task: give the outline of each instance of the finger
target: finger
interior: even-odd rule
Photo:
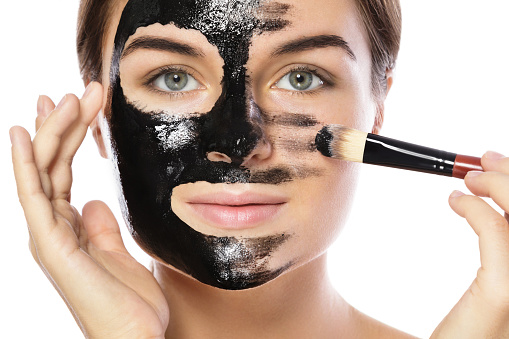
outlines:
[[[41,256],[45,255],[45,258],[58,256],[57,248],[55,239],[64,239],[66,229],[70,229],[68,221],[63,223],[64,233],[60,232],[54,232],[58,225],[56,214],[54,212],[54,207],[44,191],[42,185],[39,174],[32,151],[30,136],[22,127],[14,127],[11,129],[12,147],[12,155],[14,171],[18,192],[19,199],[23,209],[29,230],[31,241],[31,252],[38,265],[45,266],[48,260],[44,260]],[[69,218],[67,220],[72,220],[75,218]]]
[[[80,101],[79,116],[68,129],[62,138],[61,145],[52,167],[50,175],[52,179],[55,196],[67,198],[70,191],[71,179],[71,167],[73,159],[77,151],[85,137],[89,126],[97,115],[102,106],[102,87],[98,82],[93,82],[88,85],[83,97]],[[61,179],[66,177],[68,181]]]
[[[51,112],[55,109],[55,105],[52,100],[48,97],[44,95],[40,95],[38,99],[37,106],[37,110],[36,125],[35,127],[37,132]]]
[[[49,175],[49,169],[55,158],[58,152],[62,138],[65,132],[77,118],[79,107],[79,100],[73,95],[68,93],[61,101],[57,107],[48,117],[39,130],[34,139],[33,144],[33,152],[36,165],[39,171],[44,190],[51,200],[53,193],[51,182]],[[63,176],[60,180],[67,180]]]
[[[30,225],[30,231],[32,236],[36,236],[40,232],[39,225],[51,225],[54,221],[52,205],[45,193],[43,189],[33,154],[32,144],[29,133],[22,127],[17,126],[11,128],[10,132],[12,143],[12,159],[19,200],[23,208],[28,225]]]
[[[94,245],[98,250],[109,251],[124,253],[128,253],[123,242],[118,224],[113,214],[106,204],[100,201],[91,201],[85,205],[82,212],[83,224],[87,233],[88,241]]]
[[[475,196],[464,195],[460,192],[454,191],[450,198],[449,202],[452,209],[459,215],[465,218],[479,237],[479,242],[482,267],[494,274],[504,276],[509,281],[509,225],[506,219],[480,198]]]
[[[467,173],[465,179],[465,183],[471,192],[477,196],[488,197],[492,199],[499,206],[505,211],[509,213],[509,174],[505,174],[501,172],[485,172],[474,171]]]
[[[504,173],[509,175],[509,158],[499,153],[491,151],[487,151],[482,157],[481,162],[484,171],[495,171]]]
[[[89,126],[97,115],[102,106],[102,85],[96,82],[91,82],[87,87],[82,99],[80,101],[79,116],[65,136],[65,143],[62,144],[62,148],[60,158],[63,159],[71,160],[82,142],[87,132]]]

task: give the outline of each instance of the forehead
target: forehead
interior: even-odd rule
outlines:
[[[117,33],[117,44],[124,45],[132,35],[144,35],[143,30],[137,30],[141,27],[149,27],[156,24],[174,26],[180,30],[179,37],[186,39],[195,39],[197,32],[207,37],[196,41],[204,47],[206,40],[220,49],[226,44],[234,49],[238,41],[248,38],[249,48],[262,46],[262,50],[281,43],[288,40],[306,36],[336,34],[344,38],[357,56],[369,55],[369,47],[366,33],[357,11],[355,0],[278,0],[250,0],[246,1],[230,0],[148,0],[129,0],[117,7],[112,16],[106,40],[105,56],[110,55],[114,40]],[[123,25],[119,26],[120,19],[123,11],[125,16],[130,16],[128,20],[123,19]],[[145,30],[145,34],[150,34],[150,30]],[[165,34],[164,30],[159,29],[160,33]],[[173,34],[170,29],[167,34]]]
[[[116,46],[124,45],[129,36],[133,35],[138,28],[157,23],[165,25],[170,23],[180,28],[197,30],[204,34],[211,43],[219,47],[224,44],[230,44],[244,39],[255,31],[263,31],[279,29],[285,26],[286,20],[279,18],[288,10],[288,5],[275,2],[271,3],[261,0],[183,0],[179,1],[163,0],[130,0],[125,7],[118,26],[115,41]]]

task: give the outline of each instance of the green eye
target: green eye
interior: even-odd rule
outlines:
[[[201,86],[196,79],[189,74],[185,72],[175,71],[171,71],[161,75],[153,81],[154,86],[163,91],[170,92],[178,92],[189,91],[197,89]]]
[[[298,71],[300,72],[291,72],[289,75],[289,81],[292,87],[298,90],[304,90],[308,89],[311,85],[313,80],[313,76],[311,73]]]
[[[181,91],[187,85],[188,81],[188,75],[184,73],[180,72],[172,72],[174,73],[169,73],[164,75],[164,81],[166,85],[170,90],[175,91]]]
[[[302,91],[311,90],[316,88],[323,84],[323,81],[313,73],[306,71],[302,71],[292,71],[283,76],[276,84],[275,86],[279,88],[288,90],[297,91]]]

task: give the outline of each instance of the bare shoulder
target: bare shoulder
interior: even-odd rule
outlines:
[[[360,329],[358,338],[389,339],[418,339],[416,337],[392,327],[377,320],[353,308],[353,316],[357,323],[358,329]]]

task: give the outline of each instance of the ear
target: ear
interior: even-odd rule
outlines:
[[[383,97],[379,98],[376,107],[377,112],[374,120],[374,124],[372,130],[372,134],[379,134],[383,124],[384,118],[385,108],[384,104],[387,96],[392,86],[393,80],[393,69],[386,69],[386,91]]]
[[[98,115],[93,121],[90,126],[91,131],[98,148],[98,150],[101,156],[106,159],[108,158],[108,153],[106,150],[106,148],[103,136],[103,127],[104,129],[103,123],[104,121],[103,110],[101,110]]]

